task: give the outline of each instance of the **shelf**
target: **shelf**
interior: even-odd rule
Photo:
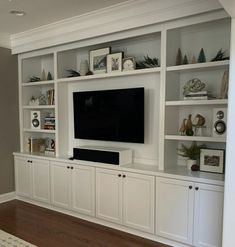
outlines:
[[[28,132],[43,133],[48,133],[52,134],[56,133],[56,130],[52,130],[40,129],[23,129],[24,132]]]
[[[174,101],[166,101],[165,104],[167,106],[185,106],[202,105],[226,105],[228,104],[228,100],[226,99],[217,99],[213,100],[190,100]]]
[[[53,80],[48,80],[50,81],[45,81],[31,82],[27,82],[20,84],[25,87],[28,86],[36,86],[47,85],[51,85],[55,83],[55,81]]]
[[[55,105],[43,105],[31,106],[25,105],[27,106],[22,106],[23,109],[55,109]]]
[[[199,70],[206,69],[210,69],[220,67],[227,67],[229,64],[229,60],[223,60],[225,61],[208,62],[202,63],[190,64],[174,66],[167,67],[167,71],[175,71],[178,72],[187,70],[186,71],[201,69]]]
[[[61,82],[69,82],[80,81],[98,79],[116,77],[127,76],[144,74],[157,73],[158,73],[161,71],[161,67],[156,67],[158,68],[152,68],[135,70],[125,71],[119,72],[107,73],[91,75],[87,76],[73,77],[59,79],[56,81]]]
[[[174,140],[189,141],[193,141],[210,142],[226,142],[226,138],[214,137],[195,136],[189,136],[173,135],[165,135],[165,139],[168,140]]]

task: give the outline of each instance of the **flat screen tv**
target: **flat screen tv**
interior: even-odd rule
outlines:
[[[128,89],[102,90],[100,91],[82,91],[73,93],[74,117],[74,133],[76,139],[83,139],[98,140],[135,143],[144,143],[144,88],[130,88]]]

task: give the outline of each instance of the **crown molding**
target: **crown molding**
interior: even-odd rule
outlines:
[[[224,8],[232,18],[235,18],[235,1],[233,0],[219,0],[219,1]]]
[[[132,0],[126,2],[82,15],[67,19],[20,33],[11,35],[11,45],[13,54],[21,53],[39,49],[63,44],[87,39],[135,28],[168,21],[180,18],[207,12],[217,10],[222,8],[218,1],[212,0]]]
[[[11,48],[10,35],[4,33],[0,33],[0,47],[12,49]]]

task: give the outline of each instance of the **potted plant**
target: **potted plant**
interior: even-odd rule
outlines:
[[[191,146],[186,146],[185,144],[181,144],[181,148],[177,150],[179,151],[178,153],[180,156],[188,158],[187,163],[187,168],[190,169],[191,169],[193,165],[198,165],[198,161],[200,157],[200,149],[207,147],[203,144],[204,145],[197,145],[196,141],[192,142]]]

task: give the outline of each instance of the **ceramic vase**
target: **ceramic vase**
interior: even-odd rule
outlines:
[[[81,76],[85,76],[89,69],[88,62],[87,60],[81,60],[80,67],[80,74]]]
[[[188,159],[187,162],[187,169],[190,170],[191,170],[192,165],[198,164],[197,163],[197,161],[195,160]]]

